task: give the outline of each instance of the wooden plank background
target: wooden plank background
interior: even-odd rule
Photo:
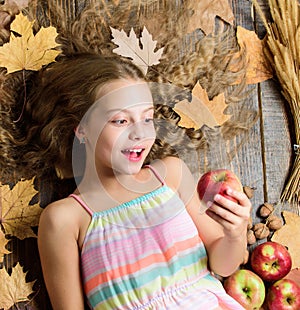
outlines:
[[[242,170],[242,179],[244,183],[257,188],[255,195],[252,201],[254,208],[266,201],[272,203],[276,203],[280,201],[280,196],[289,173],[292,162],[293,151],[291,137],[292,123],[286,103],[280,92],[280,86],[275,78],[256,85],[256,93],[254,93],[252,99],[256,102],[260,117],[259,122],[253,127],[251,137],[239,155],[241,162],[237,164]],[[237,0],[232,2],[236,23],[250,30],[255,30],[260,38],[264,38],[265,30],[259,17],[254,15],[251,5],[251,1],[246,0],[242,1]],[[278,206],[278,213],[286,209],[299,212],[299,204],[290,205],[286,203],[283,203]],[[267,0],[260,0],[259,3],[267,15]]]
[[[234,158],[228,167],[236,172],[241,179],[243,184],[256,188],[252,201],[254,222],[261,221],[256,215],[257,208],[266,201],[273,203],[278,202],[292,163],[292,144],[290,130],[292,130],[291,118],[280,93],[280,85],[273,79],[259,84],[248,86],[253,90],[247,99],[249,104],[259,110],[259,119],[251,129],[245,143],[238,149]],[[36,293],[30,303],[26,302],[14,307],[14,309],[51,309],[51,307],[44,288],[35,238],[31,238],[19,244],[14,238],[10,244],[13,254],[3,262],[13,264],[19,260],[28,272],[27,281],[37,280],[35,286]],[[259,18],[254,15],[250,0],[230,0],[235,18],[235,24],[250,30],[256,30],[260,38],[263,38],[265,31]],[[59,198],[60,188],[72,188],[73,185],[65,181],[61,181],[49,188],[46,181],[41,190],[48,193],[47,197],[42,200],[42,206],[46,206],[48,202]],[[57,0],[58,3],[68,3],[65,7],[66,13],[74,17],[89,1],[77,0],[68,2],[61,0]],[[300,205],[280,204],[277,208],[278,215],[284,209],[300,210]],[[241,137],[236,137],[228,144],[239,145]],[[261,6],[266,9],[267,0],[260,0]],[[224,145],[227,149],[230,145]]]

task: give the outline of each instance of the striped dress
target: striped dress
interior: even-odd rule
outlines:
[[[125,309],[138,310],[155,309],[159,310],[166,309],[174,310],[191,309],[195,310],[199,309],[208,310],[220,307],[224,309],[244,309],[237,302],[227,295],[219,281],[211,275],[207,268],[207,257],[204,245],[199,236],[196,228],[183,203],[175,192],[166,185],[154,171],[157,176],[163,184],[160,188],[111,209],[94,213],[77,195],[72,195],[91,215],[91,222],[88,228],[81,252],[81,265],[84,291],[91,309]]]

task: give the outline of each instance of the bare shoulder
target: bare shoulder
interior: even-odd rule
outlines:
[[[75,202],[70,198],[65,198],[54,202],[45,207],[40,217],[39,230],[47,229],[48,230],[59,230],[68,227],[75,227],[78,217],[77,214],[78,213]]]
[[[188,183],[192,182],[193,184],[193,178],[187,165],[179,158],[171,156],[169,156],[161,160],[155,161],[153,165],[164,179],[167,185],[168,185],[177,191],[181,188],[184,183],[188,182]]]

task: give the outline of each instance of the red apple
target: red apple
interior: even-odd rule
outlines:
[[[228,188],[231,188],[238,191],[243,191],[243,187],[239,179],[232,171],[225,169],[218,169],[209,171],[202,175],[198,182],[197,189],[199,197],[202,203],[206,206],[207,202],[214,202],[214,196],[218,193],[230,200],[237,202],[235,199],[227,195],[226,192]]]
[[[243,306],[246,310],[259,309],[262,305],[265,298],[265,288],[263,280],[257,275],[251,271],[246,269],[240,269],[233,273],[232,275],[225,279],[224,283],[224,287],[227,293]]]
[[[269,310],[300,310],[300,287],[295,281],[288,279],[281,279],[274,283],[268,290],[266,301]]]
[[[288,274],[291,269],[292,263],[291,257],[286,247],[276,242],[269,241],[260,244],[254,248],[251,254],[250,261],[251,266],[253,271],[260,276],[263,280],[268,281],[276,281],[283,278]]]

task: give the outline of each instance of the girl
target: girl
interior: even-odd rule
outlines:
[[[242,262],[246,245],[246,231],[251,205],[246,196],[229,188],[227,193],[240,203],[236,203],[217,194],[206,213],[200,214],[200,202],[195,190],[194,180],[188,168],[178,157],[166,157],[144,165],[155,141],[154,109],[151,93],[142,73],[130,62],[116,58],[93,55],[79,55],[52,65],[42,73],[41,83],[31,99],[31,116],[33,127],[31,134],[37,136],[38,128],[45,151],[51,153],[53,162],[57,168],[66,172],[71,170],[71,151],[73,147],[73,163],[75,174],[79,175],[80,167],[84,161],[84,172],[74,193],[68,197],[50,204],[43,212],[40,220],[38,242],[44,277],[53,308],[57,310],[83,310],[85,297],[91,309],[243,309],[224,290],[212,273],[227,276],[234,272]],[[84,158],[76,151],[84,150]]]

